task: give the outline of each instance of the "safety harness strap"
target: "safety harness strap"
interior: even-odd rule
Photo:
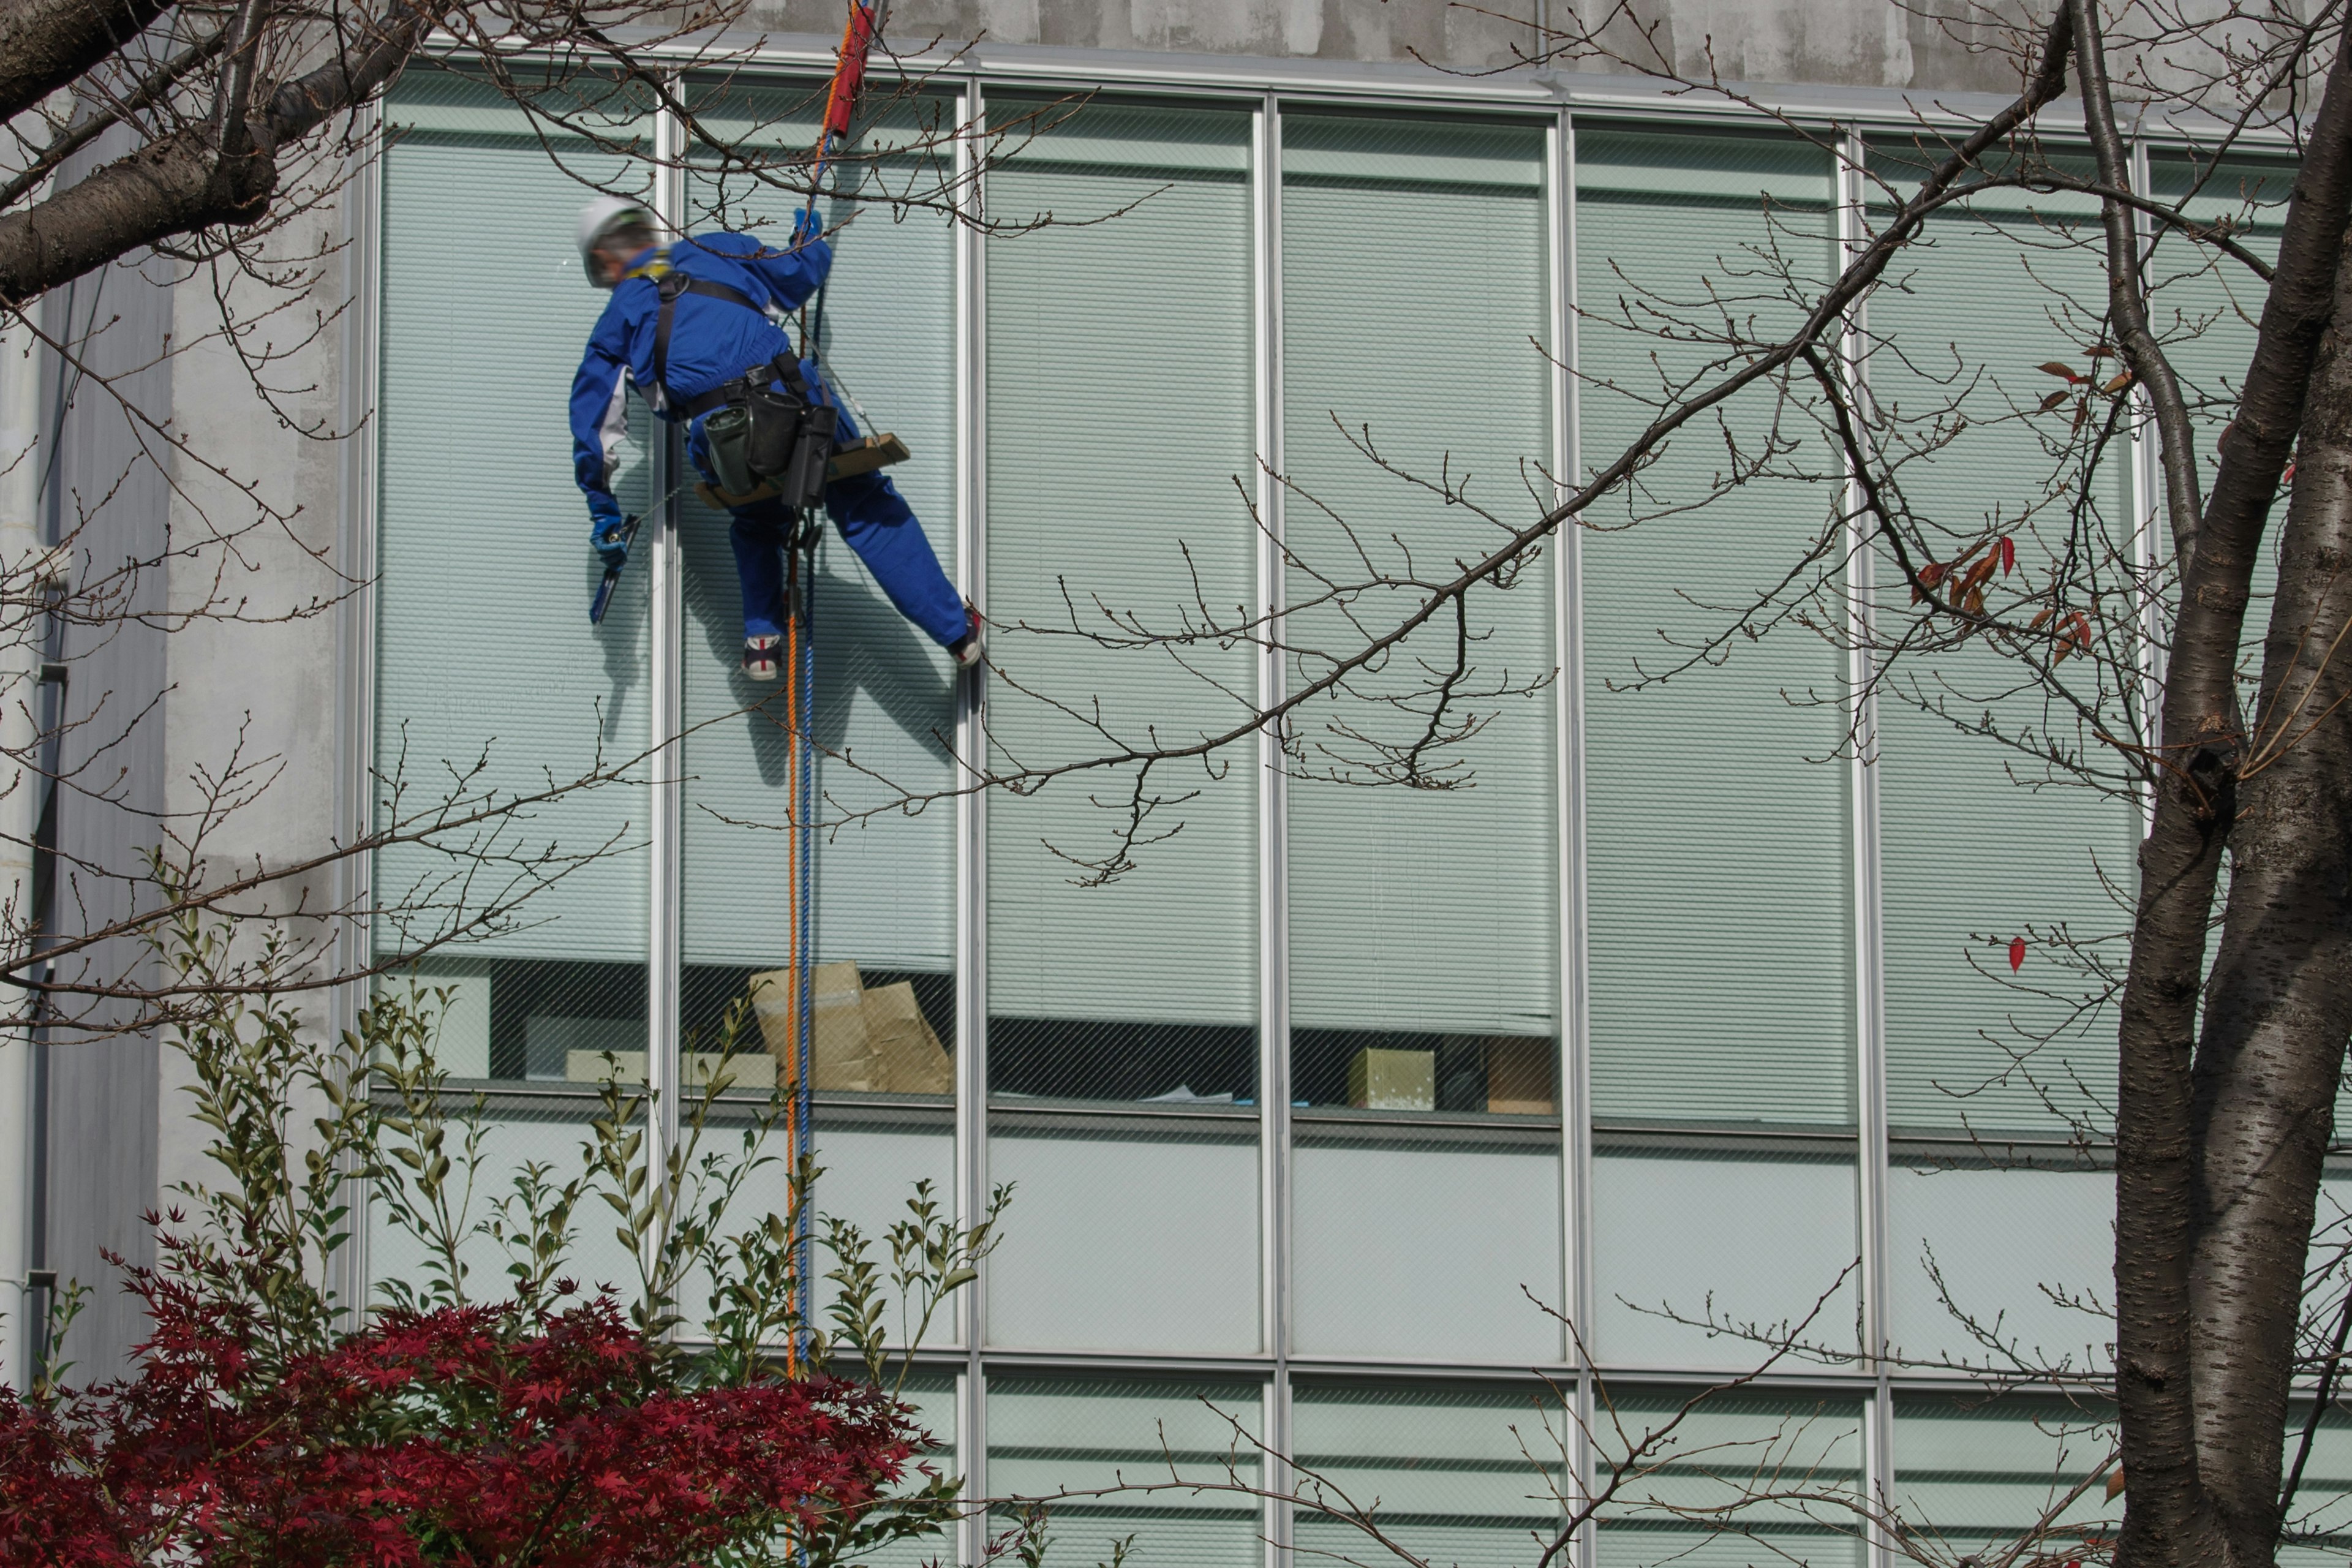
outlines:
[[[656,284],[660,300],[653,354],[655,381],[667,403],[671,398],[667,381],[667,363],[677,300],[686,292],[723,300],[766,315],[751,298],[730,287],[709,280],[693,278],[673,268],[663,267],[657,273],[650,268],[632,276],[650,276]]]

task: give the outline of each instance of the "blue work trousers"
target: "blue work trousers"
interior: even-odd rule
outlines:
[[[933,640],[944,647],[962,637],[970,627],[962,599],[945,575],[918,519],[893,484],[878,470],[835,480],[824,489],[824,507],[898,612]],[[790,537],[793,516],[779,500],[768,500],[731,510],[730,539],[739,572],[746,637],[781,635],[787,616],[782,551]],[[838,440],[845,446],[861,436],[853,419],[821,380],[815,362],[803,361],[803,374],[821,397],[838,410]],[[715,484],[701,416],[691,423],[687,446],[688,458],[702,477]]]

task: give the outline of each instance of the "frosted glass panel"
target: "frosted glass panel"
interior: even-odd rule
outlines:
[[[886,1268],[889,1254],[887,1233],[891,1225],[913,1219],[907,1206],[918,1182],[929,1181],[932,1198],[942,1214],[953,1215],[953,1135],[945,1114],[911,1112],[894,1119],[879,1110],[864,1115],[828,1105],[819,1110],[814,1154],[822,1172],[814,1189],[814,1204],[821,1216],[835,1216],[856,1225],[872,1245],[868,1256]],[[955,1315],[950,1309],[935,1320],[924,1346],[933,1349],[957,1342]],[[820,1279],[814,1289],[819,1315],[838,1292],[833,1280]],[[819,1275],[835,1267],[831,1255],[818,1247]],[[903,1340],[906,1332],[894,1314],[889,1321],[893,1339]],[[769,1201],[781,1206],[781,1192]]]
[[[1593,1114],[1601,1121],[1849,1124],[1853,1115],[1848,767],[1834,759],[1843,735],[1842,655],[1811,629],[1785,623],[1755,639],[1727,635],[1747,606],[1795,570],[1829,523],[1835,487],[1787,477],[1836,468],[1829,454],[1806,446],[1720,497],[1733,438],[1752,462],[1778,429],[1814,418],[1759,386],[1673,439],[1637,487],[1588,511],[1581,557]],[[1579,129],[1577,150],[1581,457],[1588,469],[1608,464],[1655,417],[1662,379],[1699,374],[1713,348],[1662,342],[1656,332],[1684,302],[1714,297],[1759,333],[1796,320],[1758,256],[1771,250],[1802,279],[1820,276],[1830,256],[1831,164],[1820,147],[1770,135]]]
[[[1254,675],[1246,647],[1148,645],[1205,601],[1223,615],[1251,599],[1257,531],[1234,485],[1255,468],[1248,115],[1103,102],[1045,110],[1049,125],[988,176],[989,215],[1005,224],[1048,213],[1061,224],[986,241],[987,499],[990,736],[999,767],[1066,763],[1201,739],[1246,721]],[[1255,773],[1225,759],[1155,766],[1140,793],[1150,804],[1127,855],[1133,768],[1065,775],[1030,795],[996,794],[988,809],[990,1087],[1013,1093],[1127,1101],[1166,1095],[1249,1097],[1255,1085]],[[992,119],[1021,115],[1024,106],[992,97]]]
[[[1017,1186],[989,1273],[988,1333],[992,1343],[1007,1346],[1182,1352],[1244,1352],[1259,1349],[1258,1145],[1254,1120],[1187,1120],[1164,1131],[1090,1118],[1023,1118],[1017,1133],[1000,1112],[990,1145],[990,1180]]]
[[[2105,1366],[2110,1363],[2113,1321],[2057,1304],[2051,1292],[2092,1304],[2112,1305],[2115,1187],[2113,1171],[2083,1168],[2063,1150],[2045,1151],[2045,1169],[1898,1153],[1888,1173],[1891,1333],[1897,1355],[1930,1363],[1950,1362],[2000,1370],[2010,1364],[1970,1331],[1969,1321],[2012,1345],[2034,1365]]]
[[[1305,1386],[1294,1389],[1292,1426],[1297,1461],[1326,1484],[1305,1479],[1300,1492],[1325,1508],[1302,1507],[1294,1514],[1294,1538],[1300,1559],[1328,1562],[1343,1558],[1368,1564],[1393,1561],[1371,1536],[1344,1521],[1350,1509],[1341,1493],[1360,1509],[1378,1500],[1378,1526],[1398,1545],[1438,1568],[1529,1568],[1557,1537],[1564,1516],[1557,1490],[1565,1486],[1567,1451],[1575,1431],[1555,1392],[1538,1384],[1514,1389]]]
[[[1255,1451],[1241,1435],[1262,1431],[1262,1393],[1255,1384],[1203,1384],[1172,1381],[1100,1382],[994,1375],[988,1384],[987,1423],[990,1492],[1001,1499],[1049,1499],[1062,1490],[1109,1493],[1047,1506],[1048,1561],[1108,1563],[1115,1542],[1131,1540],[1124,1560],[1137,1568],[1259,1568],[1264,1560],[1260,1510],[1250,1498],[1176,1489],[1119,1493],[1118,1487],[1181,1479],[1253,1483],[1259,1473]],[[1019,1516],[1001,1503],[990,1521],[992,1531],[1012,1528]]]
[[[1531,1364],[1555,1363],[1564,1354],[1561,1326],[1528,1300],[1527,1291],[1553,1307],[1561,1305],[1561,1178],[1558,1143],[1549,1138],[1510,1142],[1463,1131],[1455,1142],[1412,1137],[1409,1125],[1372,1130],[1301,1123],[1293,1174],[1293,1337],[1300,1352]]]
[[[1598,1433],[1597,1477],[1608,1476],[1610,1458],[1627,1454],[1653,1432],[1664,1432],[1601,1518],[1599,1561],[1606,1568],[1662,1568],[1668,1563],[1703,1568],[1748,1568],[1770,1564],[1820,1568],[1858,1568],[1865,1555],[1853,1504],[1862,1494],[1861,1406],[1851,1399],[1716,1395],[1700,1403],[1667,1432],[1696,1390],[1615,1393]]]
[[[458,1250],[467,1300],[497,1303],[511,1299],[513,1282],[506,1269],[512,1258],[486,1230],[502,1205],[519,1203],[517,1181],[530,1164],[548,1166],[558,1185],[583,1171],[583,1146],[593,1141],[588,1122],[599,1109],[584,1096],[573,1104],[554,1110],[491,1109],[482,1118],[478,1164],[460,1156],[466,1131],[454,1116],[447,1121],[443,1152],[452,1160],[447,1201],[450,1230],[466,1237]],[[618,1218],[601,1198],[590,1197],[574,1211],[574,1237],[563,1265],[553,1272],[574,1281],[583,1300],[607,1289],[625,1309],[639,1298],[639,1273],[632,1248],[617,1236]],[[438,1254],[380,1202],[370,1203],[365,1262],[372,1304],[387,1304],[383,1283],[394,1280],[421,1294],[431,1289],[426,1265]]]
[[[2014,1543],[2110,1458],[2115,1440],[2110,1414],[2100,1405],[2021,1397],[1977,1395],[1957,1397],[1896,1396],[1893,1439],[1895,1504],[1908,1526],[1947,1559]],[[2058,1555],[2090,1534],[2112,1539],[2122,1517],[2124,1499],[2105,1500],[2102,1486],[2093,1486],[2056,1516],[2045,1551]]]
[[[1855,1168],[1850,1156],[1616,1148],[1597,1152],[1593,1163],[1595,1311],[1589,1346],[1602,1363],[1745,1370],[1764,1358],[1769,1347],[1703,1326],[1711,1315],[1718,1328],[1791,1326],[1814,1313],[1803,1340],[1840,1354],[1858,1348],[1858,1230]]]

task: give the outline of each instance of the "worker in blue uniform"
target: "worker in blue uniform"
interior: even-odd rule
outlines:
[[[858,433],[812,360],[799,361],[772,314],[795,310],[824,282],[832,257],[811,213],[803,214],[790,248],[779,251],[747,235],[722,232],[688,237],[663,247],[649,212],[620,198],[603,197],[582,210],[577,242],[591,282],[614,293],[591,335],[570,396],[576,476],[592,514],[591,545],[610,567],[626,557],[623,513],[610,489],[617,449],[626,427],[625,393],[633,384],[664,419],[688,422],[687,455],[706,481],[718,484],[705,424],[725,403],[720,389],[749,376],[773,393],[797,380],[794,395],[835,412],[837,441],[852,443]],[[899,612],[967,668],[981,659],[981,620],[951,586],[910,507],[886,477],[869,471],[831,480],[822,490],[824,508]],[[786,612],[782,555],[796,520],[783,501],[773,498],[730,504],[731,539],[742,593],[745,675],[761,681],[775,679]]]

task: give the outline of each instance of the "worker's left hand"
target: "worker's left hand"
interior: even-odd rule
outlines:
[[[625,522],[621,519],[597,519],[592,527],[592,546],[608,569],[618,569],[625,564],[628,552],[628,540]]]
[[[796,249],[803,248],[813,241],[822,237],[824,224],[814,207],[801,209],[795,219],[792,237],[793,247]]]

